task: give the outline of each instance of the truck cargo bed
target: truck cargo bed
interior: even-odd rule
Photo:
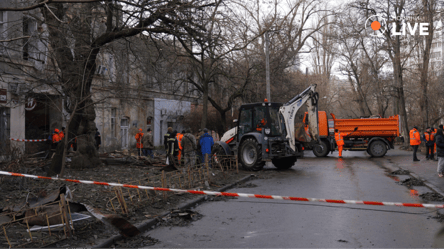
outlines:
[[[333,118],[334,122],[334,128],[340,132],[351,133],[345,137],[351,138],[354,137],[398,137],[400,134],[400,121],[398,115],[387,118],[372,118],[350,119],[336,119],[334,114],[330,114]],[[357,131],[353,130],[358,127]]]

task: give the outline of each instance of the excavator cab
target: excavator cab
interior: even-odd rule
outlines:
[[[243,135],[250,133],[262,133],[262,131],[268,136],[272,137],[277,136],[282,136],[282,131],[281,126],[279,122],[279,109],[282,104],[278,103],[258,103],[243,105],[240,110],[239,118],[238,123],[238,129],[237,138],[239,142]]]

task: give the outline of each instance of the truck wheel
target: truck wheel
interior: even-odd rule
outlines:
[[[256,171],[261,170],[264,166],[266,161],[262,161],[261,149],[256,140],[251,138],[247,138],[247,139],[243,141],[240,147],[239,154],[240,161],[242,165],[245,170]]]
[[[383,141],[377,140],[371,143],[368,150],[369,154],[374,157],[382,157],[387,153],[387,149],[386,145]]]
[[[284,158],[276,158],[272,159],[272,162],[276,168],[281,169],[288,169],[292,167],[295,163],[297,161],[297,157],[286,157]]]
[[[313,153],[318,157],[326,157],[329,152],[329,148],[326,142],[322,140],[319,143],[319,144],[314,145],[313,149]]]

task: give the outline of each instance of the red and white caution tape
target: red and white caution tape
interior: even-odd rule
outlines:
[[[47,141],[47,139],[18,139],[12,138],[10,139],[14,141],[29,142],[40,142]]]
[[[204,195],[226,196],[235,197],[253,198],[268,199],[287,200],[294,201],[317,202],[321,202],[341,204],[357,204],[368,205],[391,206],[417,207],[428,208],[444,208],[444,205],[433,204],[413,203],[387,202],[364,201],[348,200],[343,200],[321,199],[315,198],[293,197],[287,196],[267,195],[263,195],[239,193],[218,192],[210,191],[203,191],[189,190],[165,188],[153,187],[145,186],[114,183],[101,182],[95,181],[77,180],[51,177],[37,176],[33,175],[0,171],[0,175],[15,176],[32,178],[37,179],[44,179],[51,180],[64,181],[78,183],[99,185],[120,187],[161,191],[185,193]]]

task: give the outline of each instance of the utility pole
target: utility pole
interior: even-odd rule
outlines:
[[[269,55],[269,31],[266,31],[265,34],[265,44],[266,62],[266,96],[268,101],[271,102],[270,91],[270,74]]]

